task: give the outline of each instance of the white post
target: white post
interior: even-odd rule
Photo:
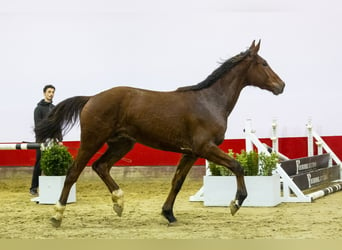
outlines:
[[[269,153],[266,146],[262,143],[260,141],[256,135],[255,134],[255,130],[252,129],[251,120],[252,119],[247,119],[246,122],[245,131],[244,129],[245,135],[245,140],[246,152],[252,151],[253,149],[253,144],[257,149],[258,153],[262,152],[266,153],[267,155],[271,154]]]
[[[249,152],[253,150],[253,144],[251,136],[252,133],[254,133],[254,131],[252,131],[252,126],[251,122],[252,123],[251,119],[247,119],[245,123],[244,134],[245,132],[245,144],[246,152]]]
[[[321,141],[316,141],[317,149],[317,154],[319,155],[323,154],[323,146]]]
[[[272,124],[272,137],[270,138],[272,141],[272,148],[273,152],[274,152],[278,153],[279,149],[277,133],[277,123],[276,119],[273,119]]]
[[[307,129],[307,133],[309,134],[307,134],[308,146],[307,144],[308,148],[308,156],[312,156],[315,154],[313,153],[314,151],[313,137],[312,132],[312,125],[311,120],[309,117],[308,124],[306,125]]]
[[[209,165],[209,164],[208,160],[205,160],[206,175],[207,176],[213,175],[212,174],[210,170]]]
[[[328,153],[329,153],[332,159],[336,164],[336,165],[340,165],[341,167],[341,161],[337,156],[331,149],[323,140],[315,131],[312,131],[312,135],[315,139],[321,143],[323,149]],[[341,175],[342,173],[342,167],[341,169]]]

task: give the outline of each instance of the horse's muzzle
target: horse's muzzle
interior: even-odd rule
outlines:
[[[285,87],[285,83],[283,82],[275,84],[274,83],[275,88],[273,90],[273,94],[278,95],[282,93],[283,93]]]

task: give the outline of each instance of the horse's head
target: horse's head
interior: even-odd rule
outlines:
[[[285,84],[275,72],[271,68],[266,61],[266,60],[259,56],[258,53],[260,46],[260,41],[256,46],[254,41],[248,50],[249,51],[248,60],[250,61],[250,65],[248,69],[246,80],[247,80],[247,85],[251,85],[259,87],[270,91],[276,95],[280,94],[284,91]]]

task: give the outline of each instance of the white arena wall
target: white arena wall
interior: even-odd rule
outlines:
[[[157,0],[129,1],[71,1],[61,0],[54,3],[47,1],[1,0],[0,5],[0,84],[0,112],[2,117],[0,142],[33,141],[33,110],[42,96],[42,87],[50,82],[56,86],[55,104],[66,98],[77,95],[92,95],[109,88],[122,85],[164,91],[173,90],[181,86],[197,84],[218,67],[218,63],[245,50],[253,40],[261,40],[260,54],[287,84],[283,95],[276,96],[256,88],[247,88],[243,91],[237,104],[229,119],[227,139],[243,138],[242,130],[246,119],[251,119],[259,137],[270,137],[272,119],[278,119],[280,137],[306,136],[305,125],[310,118],[316,131],[323,136],[342,135],[342,123],[340,117],[341,81],[340,76],[342,51],[340,47],[342,43],[340,28],[342,21],[342,4],[339,0],[323,1],[291,1],[251,0],[239,1],[215,0],[183,1],[177,0],[165,3]],[[64,138],[70,141],[79,141],[79,128],[75,128]]]

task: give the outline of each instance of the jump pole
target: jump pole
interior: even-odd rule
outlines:
[[[330,194],[337,192],[342,190],[342,184],[341,183],[337,184],[336,184],[323,189],[312,193],[307,196],[310,196],[312,200],[314,200]]]
[[[15,143],[1,144],[0,142],[0,150],[21,150],[38,149],[45,149],[45,147],[44,143]]]

